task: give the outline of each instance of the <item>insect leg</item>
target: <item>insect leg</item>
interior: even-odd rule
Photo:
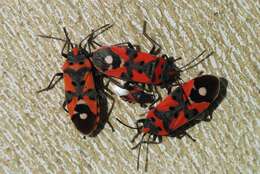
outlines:
[[[41,92],[50,90],[50,89],[54,88],[54,87],[63,77],[63,73],[56,73],[53,77],[48,86],[45,88],[38,91],[37,92],[37,93],[41,93]],[[54,81],[56,77],[60,77],[55,81]]]
[[[143,30],[143,34],[147,40],[148,39],[152,44],[152,49],[150,50],[150,54],[157,55],[161,52],[161,45],[151,38],[146,32],[146,25],[147,23],[148,22],[144,21]],[[156,50],[156,46],[158,47]]]
[[[65,110],[68,114],[68,110],[66,109],[67,101],[66,99],[63,103],[62,108],[63,106],[64,112]]]

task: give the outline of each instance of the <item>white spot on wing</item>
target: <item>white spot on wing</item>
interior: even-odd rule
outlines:
[[[112,64],[113,60],[113,57],[109,55],[105,57],[105,62],[108,64]]]
[[[80,119],[84,120],[87,119],[88,115],[85,113],[81,113],[80,115]]]
[[[206,96],[207,92],[207,89],[204,87],[200,87],[199,90],[199,94],[202,96]]]

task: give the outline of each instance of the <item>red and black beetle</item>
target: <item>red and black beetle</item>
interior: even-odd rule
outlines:
[[[156,86],[160,86],[162,88],[167,88],[169,93],[173,85],[178,86],[181,81],[180,74],[184,71],[190,69],[209,57],[213,53],[211,53],[201,60],[194,64],[192,63],[195,61],[206,52],[204,51],[198,56],[194,59],[185,65],[179,68],[176,64],[176,61],[181,58],[175,59],[166,55],[158,56],[161,51],[161,46],[149,36],[146,32],[146,22],[144,22],[143,33],[145,37],[151,42],[153,46],[149,53],[141,51],[139,45],[134,45],[129,42],[114,45],[110,46],[101,46],[95,50],[92,54],[91,59],[94,65],[99,71],[103,73],[108,77],[112,77],[120,79],[130,83],[139,84],[144,84],[148,86],[150,90],[154,88],[157,93]],[[93,48],[95,46],[92,44]]]
[[[106,25],[94,31],[84,39],[78,45],[71,43],[67,32],[65,28],[64,29],[66,40],[54,37],[44,36],[40,35],[41,37],[59,40],[64,41],[65,43],[61,52],[62,56],[66,58],[66,60],[62,68],[63,73],[57,73],[55,74],[47,87],[37,92],[38,93],[52,89],[62,78],[64,80],[65,94],[65,100],[63,104],[64,110],[69,113],[72,121],[77,129],[82,133],[91,136],[96,136],[104,127],[107,122],[111,125],[108,121],[108,119],[114,105],[114,100],[105,90],[105,86],[103,83],[103,76],[99,75],[97,71],[93,66],[89,58],[91,56],[90,52],[86,51],[86,45],[90,43],[87,43],[83,48],[82,44],[84,40],[95,37],[111,27],[111,25]],[[108,112],[108,106],[107,97],[109,97],[113,102],[111,107]],[[96,35],[93,34],[99,31],[100,32]],[[64,51],[67,47],[67,52]],[[59,79],[55,80],[56,76]]]
[[[131,149],[139,147],[137,168],[139,168],[139,161],[140,149],[142,144],[147,144],[147,149],[149,144],[158,144],[162,142],[162,136],[177,137],[182,137],[183,135],[187,135],[194,140],[186,131],[180,132],[181,128],[185,126],[194,120],[202,120],[201,116],[203,112],[205,112],[217,97],[219,93],[220,86],[220,82],[217,76],[209,75],[204,75],[198,77],[183,84],[178,87],[172,92],[162,101],[158,103],[155,107],[149,110],[144,119],[139,119],[136,123],[136,127],[132,127],[125,124],[119,120],[118,121],[128,127],[137,130],[137,134],[133,138],[132,143],[139,135],[143,134],[142,135],[140,142]],[[148,137],[147,140],[143,140],[147,134]],[[147,162],[146,164],[146,171],[147,169]]]

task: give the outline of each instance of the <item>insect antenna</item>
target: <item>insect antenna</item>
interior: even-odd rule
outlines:
[[[37,36],[48,39],[59,40],[59,41],[68,42],[66,40],[61,38],[55,37],[44,35],[37,35]],[[73,45],[77,45],[75,44],[71,42]]]
[[[139,143],[138,143],[133,147],[131,148],[132,150],[137,148],[138,147],[139,147],[138,150],[137,166],[137,170],[139,170],[140,156],[141,146],[143,142],[143,140],[145,136],[147,133],[144,133]]]
[[[73,48],[73,44],[71,42],[66,29],[64,26],[63,28],[67,41],[69,42],[68,51],[69,53],[70,47],[69,47],[70,45],[72,49]]]
[[[138,130],[138,131],[134,136],[131,141],[133,143],[137,137],[141,134],[141,131]]]
[[[44,35],[36,35],[43,38],[44,38],[56,40],[59,40],[65,42],[67,41],[61,38],[55,37]]]
[[[93,40],[97,37],[97,36],[101,34],[113,26],[113,24],[107,24],[103,26],[95,30],[94,30],[88,35],[83,39],[81,41],[79,45],[80,48],[82,48],[82,44],[86,39],[87,41],[87,42],[84,46],[85,49],[87,47],[85,46],[92,44],[93,42],[98,45],[100,45]],[[103,31],[101,31],[94,36],[93,37],[94,33],[95,33],[99,31],[100,30],[101,30]],[[102,30],[103,28],[104,30]]]
[[[185,65],[180,68],[181,71],[183,71],[181,72],[186,71],[196,66],[202,62],[210,57],[214,52],[210,52],[207,56],[196,63],[192,65],[191,64],[206,52],[205,49],[204,51],[191,61]],[[192,66],[189,66],[190,65]]]
[[[131,129],[138,129],[138,127],[133,127],[128,125],[117,118],[116,119],[117,121],[123,125]]]
[[[141,145],[140,143],[138,150],[137,163],[137,170],[139,170],[139,166],[140,162],[139,163],[140,158],[141,146]]]
[[[147,142],[146,150],[146,154],[145,167],[145,172],[147,172],[148,166],[148,151],[149,153],[148,147],[150,143],[149,142],[151,141],[149,141],[151,137],[152,134],[149,134]]]

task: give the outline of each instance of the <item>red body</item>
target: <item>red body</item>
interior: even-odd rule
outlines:
[[[91,58],[94,65],[97,69],[105,74],[110,77],[114,77],[128,82],[148,84],[149,85],[153,85],[165,87],[166,85],[170,85],[175,82],[179,80],[180,71],[174,63],[173,59],[167,59],[160,57],[144,52],[138,51],[133,48],[130,48],[126,46],[112,46],[110,47],[101,47],[93,52],[93,56]]]
[[[93,132],[97,132],[97,127],[105,127],[99,125],[102,124],[103,126],[108,119],[107,110],[107,99],[101,94],[102,90],[103,81],[96,78],[100,78],[95,75],[92,64],[88,58],[84,57],[84,53],[80,52],[78,48],[72,48],[72,52],[68,53],[68,58],[63,66],[63,74],[65,89],[65,93],[66,97],[65,102],[67,108],[70,116],[77,129],[84,134],[90,134],[90,137]],[[102,102],[102,107],[100,106]]]
[[[200,114],[207,110],[211,103],[215,100],[218,95],[219,89],[219,81],[217,77],[209,75],[205,75],[196,78],[185,83],[176,89],[155,107],[150,110],[147,114],[145,119],[140,120],[143,124],[141,132],[148,133],[157,136],[175,136],[175,132],[180,128],[188,123],[192,120],[197,119]]]

